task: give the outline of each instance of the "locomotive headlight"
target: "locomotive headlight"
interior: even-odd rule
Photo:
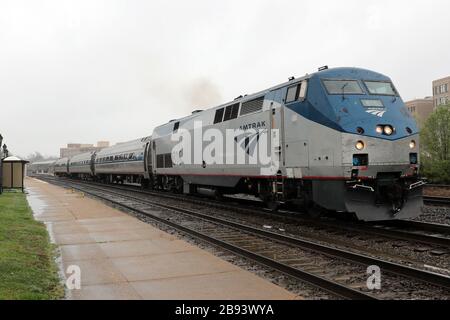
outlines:
[[[382,126],[378,126],[376,127],[376,131],[378,134],[382,134],[383,132],[383,127]]]
[[[365,145],[363,141],[358,141],[355,146],[357,150],[361,150],[360,151],[364,149],[365,147]]]
[[[410,149],[414,149],[416,147],[416,143],[413,139],[409,144]]]
[[[393,128],[390,126],[385,126],[384,129],[384,133],[389,136],[393,134]]]

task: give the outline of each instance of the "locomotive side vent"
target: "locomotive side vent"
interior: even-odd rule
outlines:
[[[263,107],[264,97],[261,97],[242,103],[241,111],[240,112],[240,116],[241,116],[252,113],[261,111]]]

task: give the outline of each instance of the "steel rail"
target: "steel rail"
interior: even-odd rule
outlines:
[[[167,225],[179,231],[212,244],[223,248],[238,255],[275,270],[292,277],[300,281],[306,282],[314,286],[345,299],[360,300],[377,300],[377,298],[354,289],[345,286],[338,283],[310,273],[300,270],[253,252],[200,232],[196,230],[180,225],[176,223],[154,215],[126,204],[114,200],[109,197],[100,195],[84,188],[62,183],[64,185],[95,197],[136,213],[142,214],[157,222]],[[131,196],[116,193],[106,190],[108,192],[127,198],[146,203],[152,206],[179,212],[186,214],[188,210],[178,208],[142,200]],[[221,222],[215,222],[227,227],[232,226]],[[92,189],[99,189],[105,193],[105,190],[89,186]],[[235,228],[236,230],[241,231],[244,229]]]
[[[349,225],[348,222],[344,224],[338,221],[332,222],[325,222],[296,216],[295,219],[302,219],[310,223],[320,226],[335,228],[341,228],[349,231],[358,232],[364,231],[367,234],[385,237],[392,239],[424,243],[425,244],[450,247],[450,226],[438,225],[431,226],[431,224],[409,222],[405,220],[394,220],[385,222],[355,223]],[[180,198],[163,192],[147,191],[128,186],[107,185],[108,187],[119,190],[173,199],[180,200]],[[226,205],[226,203],[213,203],[225,210],[237,209]],[[261,212],[251,208],[239,208],[239,210],[244,210],[249,213],[262,214]],[[182,200],[190,201],[193,203],[206,204],[204,200],[183,198]],[[417,231],[424,231],[436,233],[441,233],[445,237],[436,234],[428,235],[430,234],[417,233]],[[84,182],[90,185],[105,187],[106,185],[90,182]],[[401,230],[401,228],[416,229],[412,232],[407,230]],[[397,229],[386,229],[382,226],[394,227]],[[287,212],[293,217],[295,216],[296,212]],[[81,181],[70,179],[75,183]],[[277,214],[280,218],[283,214]],[[207,204],[211,205],[211,201]]]
[[[425,203],[436,205],[440,205],[449,206],[450,204],[450,197],[446,197],[428,196],[423,196],[423,199]]]
[[[388,272],[424,282],[443,288],[450,289],[450,277],[444,275],[415,268],[356,253],[351,252],[336,248],[276,233],[269,231],[259,229],[246,225],[215,217],[170,205],[163,204],[146,199],[119,193],[103,188],[88,186],[91,188],[114,194],[158,207],[183,213],[197,217],[248,232],[287,244],[319,252],[330,256],[365,265],[376,265]]]

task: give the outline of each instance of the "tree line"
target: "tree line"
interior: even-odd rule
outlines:
[[[426,177],[430,182],[437,183],[441,183],[450,184],[450,104],[447,105],[438,107],[425,122],[422,127],[420,134],[421,142],[421,170],[422,176]]]

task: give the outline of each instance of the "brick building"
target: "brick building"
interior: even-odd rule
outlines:
[[[441,105],[444,105],[450,102],[450,92],[449,94],[450,86],[450,76],[448,77],[436,80],[432,82],[433,88],[433,94],[434,106],[435,108]]]
[[[413,115],[417,121],[420,127],[424,122],[425,122],[434,110],[434,106],[433,97],[426,97],[422,99],[417,99],[405,102],[406,105],[408,109]]]
[[[60,158],[69,157],[71,157],[82,153],[98,151],[104,148],[109,147],[110,143],[107,141],[101,141],[97,143],[97,147],[92,144],[87,144],[71,143],[67,144],[67,147],[61,148],[60,149]]]

